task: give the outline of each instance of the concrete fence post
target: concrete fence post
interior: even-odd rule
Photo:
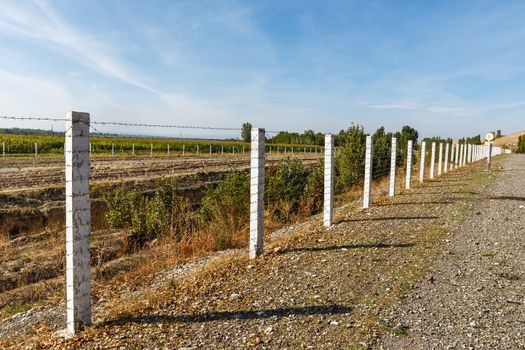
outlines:
[[[235,155],[235,146],[233,146],[232,149],[232,154]]]
[[[430,174],[430,178],[431,180],[434,179],[435,167],[436,146],[436,143],[434,142],[432,142],[431,149],[431,155]]]
[[[90,119],[89,113],[69,112],[66,119],[66,155],[65,159],[66,179],[66,288],[67,310],[67,332],[72,336],[85,325],[91,324],[91,287],[89,237],[91,232],[91,207],[89,195],[89,176],[90,166],[89,149],[90,133],[89,129]]]
[[[5,150],[6,150],[5,146],[5,142],[2,142],[2,155],[4,159],[5,157],[5,153],[6,155]]]
[[[245,152],[245,148],[243,145],[242,149],[242,153],[244,156]]]
[[[454,167],[456,170],[459,166],[459,140],[457,144],[456,142],[456,152],[455,156],[456,156],[454,160]]]
[[[448,164],[449,156],[450,144],[448,142],[445,144],[445,148],[444,165],[443,170],[445,174],[448,172]]]
[[[391,144],[391,152],[390,169],[390,173],[389,192],[389,196],[394,196],[395,194],[396,169],[397,151],[397,139],[394,137],[392,137]]]
[[[459,167],[462,167],[463,165],[463,152],[464,154],[463,150],[464,148],[463,144],[460,144],[459,151],[460,155],[459,153]]]
[[[38,157],[38,145],[36,141],[34,144],[34,156],[37,157]]]
[[[489,144],[487,146],[487,170],[490,170],[491,166],[492,150],[493,146],[491,142],[489,142]]]
[[[363,198],[363,208],[369,208],[370,204],[371,190],[371,183],[373,159],[373,145],[371,136],[367,136],[366,139],[365,163],[364,189]],[[326,148],[325,151],[326,154]]]
[[[325,227],[329,227],[332,225],[333,213],[333,172],[334,166],[333,162],[334,158],[333,152],[334,142],[334,137],[330,134],[325,134],[325,149],[324,176],[324,211],[323,222]]]
[[[450,170],[452,170],[454,166],[455,150],[455,148],[454,143],[451,143],[451,149],[450,166]]]
[[[473,147],[472,143],[471,145],[470,143],[468,146],[468,163],[472,163]]]
[[[412,166],[413,145],[413,140],[408,140],[407,147],[407,152],[406,173],[406,188],[407,190],[411,188],[411,184]]]
[[[210,145],[209,150],[209,155],[212,156],[212,145]]]
[[[426,156],[426,142],[424,141],[422,141],[421,146],[420,165],[420,183],[423,183],[424,181]]]
[[[199,146],[198,144],[196,147],[196,155],[199,156],[199,150],[200,152]]]
[[[153,144],[150,144],[150,156],[153,156]]]
[[[135,156],[135,146],[136,145],[132,144],[132,156]]]
[[[440,176],[442,175],[443,161],[443,145],[442,141],[439,145],[438,163],[438,169],[437,173],[439,177]]]
[[[467,165],[467,141],[465,141],[465,144],[463,146],[463,166]]]
[[[221,145],[221,155],[225,154],[224,153],[224,145]]]
[[[185,154],[185,146],[183,143],[182,155],[184,156]]]
[[[269,154],[272,154],[272,148],[270,145],[269,150]]]
[[[112,142],[112,157],[114,157],[114,146],[115,146]]]
[[[249,257],[252,259],[263,253],[264,221],[264,205],[265,161],[265,129],[259,128],[253,128],[251,134],[251,151],[250,190],[250,228]]]

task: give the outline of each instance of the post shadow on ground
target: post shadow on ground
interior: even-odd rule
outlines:
[[[344,219],[334,222],[334,225],[350,222],[356,222],[377,221],[384,221],[405,220],[427,220],[438,219],[441,217],[437,216],[409,216],[405,217],[401,216],[394,216],[392,217],[386,217],[366,218],[348,219]]]
[[[510,200],[521,201],[525,201],[525,197],[513,196],[488,196],[487,199],[496,200]]]
[[[293,315],[330,315],[351,313],[352,309],[349,307],[337,304],[322,305],[259,310],[246,310],[232,311],[210,312],[193,314],[171,315],[149,315],[133,317],[126,317],[107,321],[98,325],[105,326],[120,325],[130,323],[148,324],[185,323],[200,323],[214,321],[245,320],[253,320],[277,317],[287,317]]]
[[[405,248],[414,247],[416,243],[377,243],[373,244],[354,244],[333,246],[321,247],[301,247],[295,248],[285,249],[276,253],[278,255],[295,252],[317,252],[334,250],[351,249],[367,249],[378,248],[382,249],[389,248]]]
[[[383,203],[376,205],[380,207],[383,206],[393,206],[408,205],[412,205],[431,204],[453,204],[456,202],[454,201],[424,201],[420,202],[405,202],[387,203]]]
[[[429,191],[410,191],[412,192],[407,192],[400,195],[434,195],[432,194],[440,195],[455,194],[474,195],[478,195],[479,193],[480,192],[472,191],[445,191],[441,192]]]

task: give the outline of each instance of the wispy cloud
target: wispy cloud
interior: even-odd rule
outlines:
[[[56,12],[49,3],[42,0],[36,0],[31,7],[27,3],[6,1],[2,3],[2,8],[0,12],[0,27],[9,32],[22,36],[53,44],[65,55],[71,59],[83,64],[101,73],[151,92],[157,92],[157,90],[149,86],[127,70],[125,62],[119,58],[118,48],[107,43],[102,40],[80,30],[69,23]]]

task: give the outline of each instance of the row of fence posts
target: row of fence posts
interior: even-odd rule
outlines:
[[[303,154],[314,153],[319,153],[318,148],[307,147],[303,147]],[[115,155],[115,143],[112,144],[111,153],[112,157],[116,156]],[[201,154],[200,149],[200,145],[196,145],[196,152],[195,152],[197,156]],[[150,144],[150,156],[153,156],[154,149],[153,144]],[[213,146],[209,145],[208,151],[210,156],[213,154]],[[168,156],[170,156],[170,144],[167,145],[166,151]],[[184,144],[182,147],[182,155],[184,156],[186,153],[186,148]],[[135,144],[132,144],[132,156],[135,156]],[[220,152],[222,156],[224,153],[224,147],[222,144]],[[276,153],[280,154],[281,150],[280,147],[276,147]],[[246,153],[244,145],[241,149],[243,155]],[[35,157],[37,154],[37,145],[35,142]],[[235,146],[232,146],[232,154],[235,154]],[[269,146],[269,154],[272,154],[272,146]],[[90,155],[92,152],[92,147],[90,142]],[[285,155],[287,148],[285,146],[284,151]],[[291,151],[292,155],[294,152],[292,146]],[[4,156],[5,154],[5,144],[4,146]],[[314,150],[312,153],[312,149]]]
[[[90,117],[88,113],[69,112],[66,119],[65,150],[66,180],[66,283],[67,305],[67,330],[72,336],[85,325],[91,324],[91,287],[89,237],[91,232],[91,209],[89,191],[90,153]],[[255,127],[251,132],[250,177],[250,202],[249,257],[254,258],[263,254],[264,234],[264,194],[265,172],[265,129]],[[324,192],[323,223],[326,228],[333,225],[334,173],[334,136],[326,133],[325,140],[324,165]],[[444,172],[462,166],[469,162],[487,158],[490,164],[491,155],[502,154],[502,150],[496,147],[493,154],[492,147],[452,144],[450,159],[456,160],[448,166],[449,143],[445,147]],[[368,208],[371,202],[371,197],[373,154],[373,144],[371,136],[366,137],[365,173],[363,207]],[[393,137],[391,162],[389,196],[395,196],[397,140]],[[413,141],[409,139],[407,147],[406,174],[406,189],[410,189],[413,151]],[[420,181],[423,182],[425,170],[426,141],[421,143],[421,166]],[[433,177],[436,145],[433,142],[431,157],[431,179]],[[441,175],[442,163],[441,157],[443,145],[440,144],[438,175]]]
[[[303,147],[303,154],[314,153],[318,153],[318,148],[314,147],[314,152],[312,152],[312,147]],[[34,144],[34,156],[38,158],[39,152],[38,144],[36,141]],[[2,142],[2,157],[5,158],[6,156],[6,146],[5,142]],[[111,148],[111,156],[115,158],[115,145],[116,144],[112,143]],[[153,144],[150,144],[150,156],[153,156],[154,147]],[[209,147],[209,155],[213,155],[213,147],[211,144]],[[135,144],[132,144],[132,156],[135,156]],[[200,153],[199,145],[196,145],[196,153],[197,157]],[[170,146],[171,145],[167,144],[167,155],[170,156]],[[92,145],[90,142],[89,147],[89,154],[92,155]],[[221,155],[224,155],[224,147],[225,146],[221,145]],[[186,152],[184,144],[182,150],[182,155],[184,156]],[[232,154],[235,154],[235,146],[232,146]],[[245,155],[245,145],[242,148],[242,154]],[[280,147],[277,147],[276,153],[279,154],[281,150],[280,151]],[[272,148],[270,145],[269,149],[269,153],[272,154]],[[287,149],[285,146],[284,151],[285,155]],[[292,148],[292,154],[294,153]],[[65,146],[64,151],[65,153]]]

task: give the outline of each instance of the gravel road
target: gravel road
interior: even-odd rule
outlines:
[[[385,323],[400,330],[397,335],[386,332],[377,347],[381,349],[525,349],[525,156],[515,155],[506,159],[496,181],[483,194],[484,198],[468,219],[449,236],[446,250],[432,265],[426,277],[420,280],[396,305],[386,318]]]

